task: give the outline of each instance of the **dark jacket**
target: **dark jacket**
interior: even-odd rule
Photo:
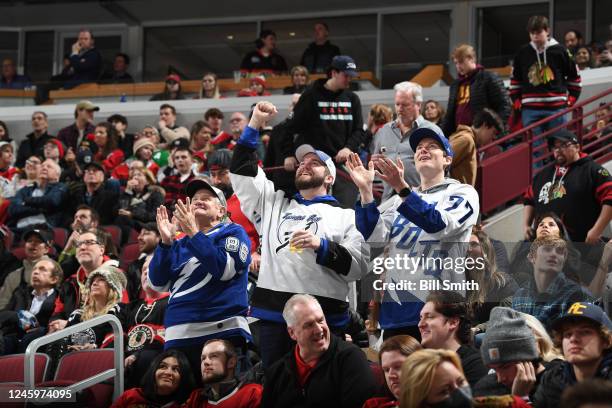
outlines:
[[[291,407],[295,408],[304,407],[361,407],[365,401],[373,395],[376,389],[376,383],[364,353],[353,344],[344,342],[332,335],[329,348],[321,357],[312,371],[303,389],[299,386],[294,349],[282,359],[273,364],[266,372],[266,380],[261,407]]]
[[[33,133],[28,134],[24,140],[20,144],[18,148],[16,161],[15,164],[16,167],[23,168],[27,159],[31,156],[35,155],[43,157],[44,153],[44,146],[46,142],[53,137],[46,132],[36,139]]]
[[[65,221],[68,228],[77,207],[82,204],[86,204],[95,209],[100,214],[100,225],[108,225],[113,223],[117,215],[119,193],[108,188],[103,185],[90,196],[88,196],[85,184],[82,182],[76,182],[69,185],[69,204],[66,213]]]
[[[511,113],[511,102],[506,89],[502,81],[496,73],[486,71],[480,66],[477,73],[471,78],[469,97],[469,106],[474,116],[485,108],[489,108],[495,111],[501,118],[504,123],[506,123]],[[456,114],[458,90],[463,78],[458,78],[450,87],[449,92],[449,96],[446,115],[442,127],[444,133],[448,138],[456,129]]]
[[[134,81],[133,77],[127,72],[116,72],[112,70],[104,72],[100,78],[99,82],[103,84],[129,83],[133,83]]]
[[[306,67],[310,73],[325,73],[327,68],[331,65],[333,57],[341,54],[339,48],[327,41],[322,45],[318,45],[314,42],[310,43],[302,56],[300,64]]]
[[[511,394],[512,390],[503,384],[498,382],[496,373],[488,374],[479,381],[472,387],[473,395],[474,397],[489,396],[499,396]],[[541,382],[544,375],[548,370],[552,370],[564,363],[564,361],[556,359],[544,364],[545,370],[538,374],[536,374],[536,382],[529,395],[531,400],[533,400],[535,394]]]
[[[347,147],[353,152],[357,152],[365,137],[360,98],[350,90],[342,90],[333,92],[323,87],[327,80],[323,78],[316,81],[305,90],[294,109],[293,119],[290,133],[298,135],[294,142],[294,149],[303,144],[310,144],[316,149],[322,150],[333,158],[342,148]]]
[[[96,48],[91,48],[80,54],[70,56],[70,62],[71,72],[70,81],[90,82],[98,80],[102,66],[102,56]]]
[[[64,183],[48,183],[44,191],[44,195],[39,197],[32,197],[33,191],[37,188],[37,184],[21,188],[12,199],[9,208],[9,220],[15,226],[19,220],[26,217],[40,214],[44,215],[48,224],[54,227],[60,226],[63,218],[62,207],[67,195],[67,188]]]
[[[33,298],[32,292],[34,289],[24,280],[24,271],[22,271],[22,278],[20,284],[15,291],[14,291],[9,303],[5,309],[16,312],[20,310],[29,310],[31,306]],[[38,313],[35,315],[38,321],[40,327],[46,327],[53,312],[55,307],[55,300],[58,294],[57,288],[54,292],[45,299]]]
[[[488,370],[483,363],[479,351],[471,346],[462,345],[457,351],[459,357],[467,380],[470,386],[474,386],[479,380],[487,374]]]
[[[263,168],[283,166],[285,158],[294,156],[294,152],[293,143],[294,135],[289,132],[291,117],[276,125],[272,130],[263,163]],[[295,172],[288,172],[284,170],[276,170],[268,174],[269,179],[272,180],[277,190],[283,190],[287,194],[291,196],[296,192],[294,179],[295,177]]]
[[[533,403],[534,407],[539,408],[555,408],[559,407],[562,393],[567,388],[577,383],[577,381],[572,366],[569,362],[564,362],[552,368],[547,369],[542,377],[540,384],[535,393]],[[608,352],[604,357],[594,377],[606,380],[612,380],[612,352]]]
[[[279,73],[288,71],[287,65],[285,59],[280,55],[275,52],[266,57],[261,54],[258,49],[247,54],[246,54],[241,63],[240,68],[242,70],[257,72],[274,72]]]
[[[65,145],[68,150],[71,146],[75,153],[77,152],[77,143],[79,136],[79,131],[75,123],[74,123],[62,129],[58,133],[57,138]],[[85,129],[83,133],[83,139],[85,139],[89,133],[93,135],[95,129],[92,124],[88,124]]]
[[[119,195],[119,206],[118,208],[127,210],[132,213],[131,221],[136,225],[149,222],[155,222],[156,218],[156,209],[164,203],[164,196],[157,187],[146,186],[142,194],[136,194],[133,192],[125,190]]]

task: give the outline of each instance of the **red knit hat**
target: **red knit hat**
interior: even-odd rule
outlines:
[[[56,145],[58,149],[59,153],[59,158],[62,159],[63,159],[65,152],[65,148],[63,144],[59,139],[55,138],[49,138],[45,144],[52,143]]]

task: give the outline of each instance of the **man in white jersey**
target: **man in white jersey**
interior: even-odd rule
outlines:
[[[315,296],[321,305],[332,331],[340,335],[349,320],[348,303],[349,283],[361,278],[366,272],[369,252],[362,235],[355,226],[354,210],[341,208],[337,200],[327,193],[336,179],[336,169],[331,157],[309,145],[299,146],[295,153],[300,164],[296,171],[295,184],[299,193],[292,197],[286,197],[282,190],[275,191],[273,182],[268,180],[263,170],[257,166],[258,160],[255,154],[259,137],[257,130],[276,113],[276,108],[270,102],[259,102],[254,109],[252,117],[234,149],[230,172],[231,181],[244,213],[256,227],[261,236],[261,262],[257,286],[251,300],[251,316],[260,318],[260,351],[264,368],[268,367],[292,349],[292,342],[288,335],[282,311],[287,300],[296,293],[305,293]]]
[[[357,155],[351,155],[347,165],[353,180],[360,190],[361,202],[356,204],[356,225],[372,248],[389,246],[385,258],[374,259],[374,273],[386,272],[385,280],[374,281],[374,289],[384,291],[379,320],[385,338],[400,334],[407,334],[420,339],[418,327],[419,313],[430,290],[439,289],[454,289],[463,294],[468,290],[476,288],[465,287],[465,251],[467,247],[460,243],[468,243],[472,227],[476,223],[479,211],[478,195],[473,187],[445,177],[445,172],[452,162],[453,152],[447,139],[435,124],[415,129],[408,140],[415,154],[415,166],[420,178],[420,186],[413,191],[403,178],[403,164],[399,159],[395,162],[384,156],[371,161],[366,170]],[[397,192],[377,208],[372,192],[372,182],[376,174]],[[462,286],[447,287],[451,283],[458,283]],[[388,283],[402,284],[393,286]]]

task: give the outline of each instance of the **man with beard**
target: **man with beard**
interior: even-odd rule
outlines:
[[[259,384],[246,384],[236,377],[237,354],[233,345],[226,340],[213,339],[206,342],[202,350],[201,359],[201,374],[204,387],[193,391],[185,404],[185,408],[203,408],[213,406],[219,408],[256,408],[260,406],[263,387]]]
[[[357,68],[355,62],[351,57],[344,55],[338,55],[333,58],[331,64],[327,70],[327,78],[316,79],[304,92],[295,106],[290,132],[297,135],[294,141],[294,149],[304,144],[308,144],[330,156],[337,165],[342,166],[352,152],[357,152],[365,139],[365,134],[363,128],[363,121],[359,96],[350,90],[350,80],[358,75]],[[357,194],[356,188],[347,178],[339,177],[334,186],[334,195],[339,203],[345,208],[353,208]]]
[[[230,175],[230,167],[232,159],[232,151],[228,149],[220,149],[213,152],[208,161],[209,172],[212,185],[223,191],[225,197],[227,201],[227,211],[232,222],[239,224],[244,228],[251,242],[251,257],[250,272],[258,273],[260,263],[259,244],[260,246],[259,234],[254,226],[244,214],[240,207],[240,202],[233,190]]]
[[[288,333],[297,344],[280,360],[267,370],[262,406],[269,408],[276,407],[361,407],[366,400],[375,393],[375,382],[364,353],[352,343],[345,342],[332,335],[321,306],[313,296],[302,294],[293,295],[287,302],[282,314],[287,324]]]
[[[549,139],[549,148],[552,152],[555,160],[555,166],[547,167],[536,175],[525,196],[524,219],[524,226],[526,239],[531,231],[531,225],[535,214],[550,212],[557,214],[564,222],[572,241],[577,242],[585,242],[592,245],[599,241],[606,227],[612,219],[612,178],[606,169],[581,152],[577,137],[570,131],[563,129],[552,135]]]
[[[256,151],[259,138],[258,129],[277,112],[276,107],[268,102],[259,102],[255,107],[248,126],[242,134],[234,151],[230,171],[230,178],[244,214],[255,225],[263,239],[261,243],[261,262],[257,286],[251,300],[251,315],[260,319],[260,351],[265,369],[292,349],[292,344],[281,312],[287,300],[296,293],[307,293],[317,297],[333,330],[340,335],[349,320],[348,305],[349,284],[363,277],[367,271],[368,249],[355,225],[354,210],[341,208],[337,200],[328,193],[336,178],[336,168],[331,157],[309,145],[301,145],[296,151],[296,156],[300,164],[296,171],[295,185],[299,193],[292,197],[286,197],[282,190],[275,191],[275,187],[258,165]]]

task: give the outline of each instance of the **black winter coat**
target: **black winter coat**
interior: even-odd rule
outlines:
[[[502,81],[497,74],[480,69],[474,76],[471,81],[470,90],[470,107],[474,116],[485,108],[489,108],[495,111],[501,118],[504,123],[506,123],[511,113],[511,101],[507,91]],[[461,80],[458,79],[450,86],[447,110],[442,127],[444,133],[448,138],[456,129],[455,122],[456,104],[457,94]]]
[[[343,341],[332,335],[329,348],[321,357],[309,376],[304,388],[300,387],[297,375],[297,368],[295,360],[295,353],[293,349],[283,359],[278,361],[266,371],[266,381],[263,393],[261,408],[273,407],[284,408],[316,407],[359,408],[369,398],[373,396],[376,390],[376,383],[364,353],[354,345]]]
[[[568,361],[546,370],[534,395],[533,406],[536,408],[555,408],[559,407],[562,393],[568,387],[574,385],[577,381],[572,366]],[[608,352],[604,357],[594,377],[606,380],[612,380],[612,352]]]

